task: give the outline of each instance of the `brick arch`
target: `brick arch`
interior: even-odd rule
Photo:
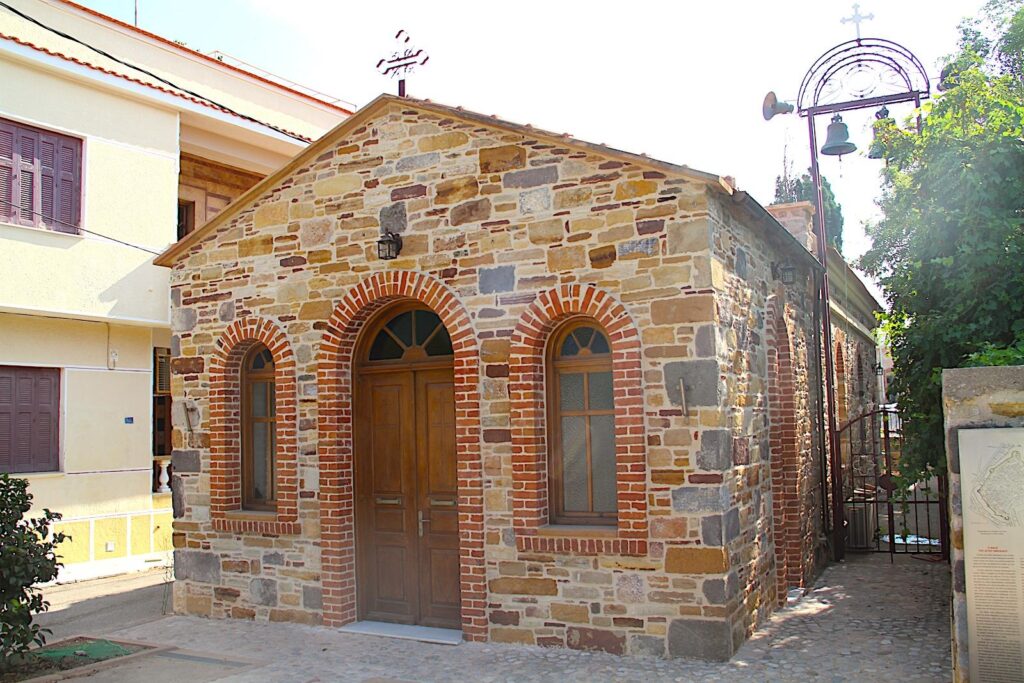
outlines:
[[[509,392],[511,403],[514,526],[518,548],[522,551],[628,554],[647,554],[646,452],[640,338],[635,324],[624,307],[609,294],[591,285],[571,284],[540,292],[521,316],[511,338],[509,365]],[[594,320],[607,332],[613,355],[618,501],[618,527],[613,537],[575,536],[570,532],[560,533],[557,526],[543,529],[548,523],[548,496],[546,423],[545,349],[552,332],[566,319],[573,316],[585,316]]]
[[[780,606],[785,605],[789,586],[802,587],[804,583],[804,562],[801,533],[801,509],[799,463],[800,454],[796,413],[797,382],[794,364],[792,334],[785,316],[785,303],[781,295],[773,295],[768,302],[767,330],[768,350],[770,468],[771,478],[773,531],[776,572],[777,601]]]
[[[487,640],[484,551],[479,372],[479,349],[469,315],[454,292],[433,276],[409,271],[387,271],[372,274],[352,287],[335,308],[326,324],[318,353],[318,435],[324,624],[337,626],[356,620],[355,525],[352,381],[353,357],[357,341],[365,323],[387,304],[404,298],[419,301],[437,313],[447,328],[453,343],[459,512],[461,598],[463,633],[468,640]]]
[[[839,430],[847,424],[849,407],[848,394],[848,380],[845,357],[845,338],[841,333],[837,333],[834,356],[835,379],[836,418]]]
[[[249,533],[300,534],[297,507],[298,488],[297,473],[297,419],[296,364],[292,350],[283,331],[272,321],[253,315],[233,321],[224,331],[216,342],[210,358],[209,376],[210,392],[210,510],[212,525],[218,530]],[[248,513],[241,507],[241,471],[240,384],[242,360],[251,347],[261,343],[271,352],[275,364],[276,440],[277,444],[275,470],[277,493],[277,509],[273,517],[264,512]]]

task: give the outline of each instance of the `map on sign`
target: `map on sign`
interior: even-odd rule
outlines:
[[[998,445],[977,464],[975,484],[969,494],[972,511],[982,516],[997,527],[1024,527],[1024,449],[1018,444]]]

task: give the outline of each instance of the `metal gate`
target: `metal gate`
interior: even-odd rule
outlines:
[[[837,435],[842,465],[843,505],[846,526],[845,547],[848,552],[881,552],[890,554],[933,555],[935,559],[948,558],[949,541],[946,503],[947,499],[946,476],[936,476],[927,481],[915,483],[908,488],[897,485],[902,444],[902,423],[895,409],[881,408],[854,419],[841,427]]]

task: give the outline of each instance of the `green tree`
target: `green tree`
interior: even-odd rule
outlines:
[[[1010,18],[998,23],[1003,32],[996,40],[988,38],[980,21],[963,24],[960,48],[943,69],[939,95],[923,107],[922,132],[901,129],[891,120],[875,123],[888,163],[882,174],[881,221],[867,227],[874,246],[859,260],[862,268],[881,282],[890,308],[883,318],[894,362],[893,390],[905,422],[902,466],[907,477],[923,477],[931,468],[945,468],[940,370],[974,364],[981,360],[1010,362],[1017,357],[1011,350],[1024,331],[1024,129],[1024,92],[1019,75],[1024,39],[1024,15],[1019,2],[989,4],[989,19],[1001,12]]]
[[[817,209],[817,199],[809,169],[808,172],[798,177],[792,175],[787,167],[783,174],[776,177],[774,203],[787,203],[799,201],[811,201]],[[844,221],[841,205],[837,202],[827,178],[822,175],[822,196],[825,207],[825,220],[828,233],[829,243],[842,253],[843,241],[843,227]]]
[[[47,630],[33,623],[33,615],[47,610],[49,606],[35,586],[54,579],[60,566],[54,552],[57,545],[67,538],[61,533],[50,535],[50,525],[61,518],[61,514],[44,510],[42,516],[34,518],[24,517],[30,511],[32,496],[28,492],[28,481],[3,474],[0,478],[0,672],[13,656],[26,653],[33,644],[43,644]]]

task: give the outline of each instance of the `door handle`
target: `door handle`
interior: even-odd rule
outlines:
[[[423,538],[424,532],[424,525],[429,524],[430,520],[425,517],[425,512],[422,510],[418,510],[418,531],[419,537]]]

